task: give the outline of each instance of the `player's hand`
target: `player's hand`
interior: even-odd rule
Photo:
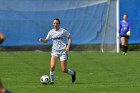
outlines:
[[[128,37],[129,36],[131,35],[131,31],[129,31],[126,33]]]
[[[42,38],[39,38],[39,42],[42,42]]]
[[[39,41],[42,42],[47,43],[48,41],[48,39],[40,38],[39,37]]]
[[[68,52],[69,52],[69,47],[67,46],[65,50]]]

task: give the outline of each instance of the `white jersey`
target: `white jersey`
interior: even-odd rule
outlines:
[[[62,50],[66,48],[66,39],[69,37],[70,33],[66,30],[62,28],[61,28],[57,31],[53,30],[55,29],[50,30],[46,38],[48,39],[52,39],[53,43],[52,49],[58,50]]]

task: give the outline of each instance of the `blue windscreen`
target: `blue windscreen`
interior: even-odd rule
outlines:
[[[71,33],[72,40],[72,44],[99,44],[102,42],[103,28],[106,22],[108,5],[106,1],[106,0],[54,0],[11,0],[13,1],[5,0],[1,0],[0,5],[0,31],[3,32],[6,38],[5,42],[1,45],[6,46],[13,46],[34,45],[45,45],[37,40],[41,37],[45,38],[50,29],[52,29],[52,22],[54,18],[59,18],[61,21],[61,27],[64,28]],[[51,44],[52,42],[50,41],[46,44]]]

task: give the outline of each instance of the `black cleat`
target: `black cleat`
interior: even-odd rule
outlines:
[[[76,79],[76,72],[74,70],[74,75],[72,75],[72,83],[74,83]]]

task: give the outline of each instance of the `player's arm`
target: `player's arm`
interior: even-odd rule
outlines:
[[[131,26],[129,22],[129,30],[131,33]]]
[[[42,42],[47,43],[48,41],[51,37],[51,36],[50,32],[49,32],[46,38],[40,38],[39,41]]]
[[[131,27],[129,23],[128,28],[128,32],[126,33],[128,37],[129,36],[131,35]]]
[[[66,51],[69,51],[72,40],[71,36],[69,34],[68,39],[68,45],[66,47]]]
[[[39,41],[42,42],[47,43],[48,42],[48,38],[43,39],[45,38],[40,38]]]

